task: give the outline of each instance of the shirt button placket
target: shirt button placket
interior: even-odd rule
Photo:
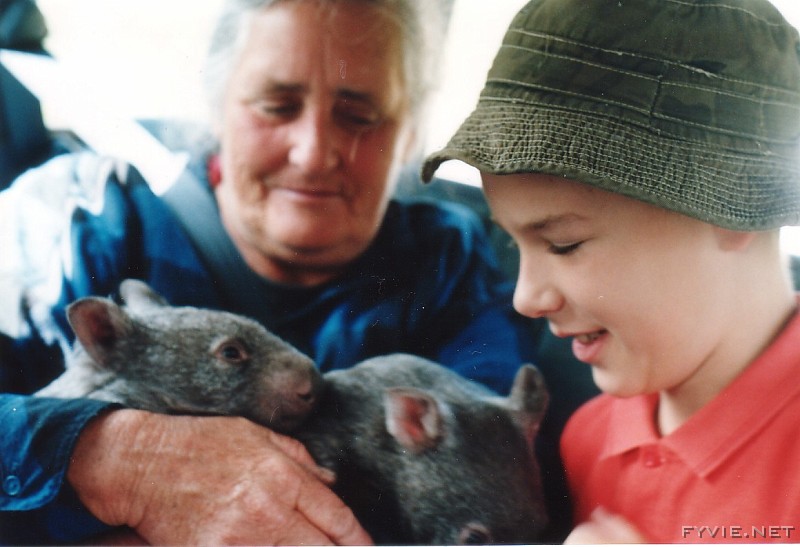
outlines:
[[[661,466],[664,462],[664,460],[658,446],[647,446],[643,448],[641,457],[643,465],[648,468],[656,468]]]

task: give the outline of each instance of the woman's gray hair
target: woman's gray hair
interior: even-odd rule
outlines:
[[[253,13],[281,2],[313,1],[322,3],[359,2],[373,6],[383,11],[398,27],[400,33],[404,74],[404,81],[414,123],[420,124],[429,97],[436,83],[435,69],[440,60],[446,26],[446,12],[452,0],[226,0],[213,32],[205,65],[204,82],[213,123],[220,122],[225,89],[238,55],[247,37],[248,24]]]

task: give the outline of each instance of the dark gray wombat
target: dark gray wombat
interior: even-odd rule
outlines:
[[[66,371],[35,395],[66,398],[85,397],[120,402],[132,407],[165,413],[233,415],[242,416],[279,431],[286,431],[294,427],[311,411],[321,384],[321,377],[312,360],[252,320],[230,313],[190,307],[172,307],[144,282],[128,279],[121,284],[120,293],[126,305],[120,306],[107,298],[91,297],[79,299],[67,308],[68,319],[77,337],[74,351],[67,356]]]
[[[374,358],[347,370],[328,372],[321,381],[312,361],[252,321],[229,313],[168,305],[143,282],[127,280],[119,288],[126,306],[120,307],[108,299],[91,297],[78,300],[68,308],[68,317],[78,339],[64,374],[36,395],[66,397],[86,396],[121,402],[133,407],[168,413],[241,415],[280,431],[295,428],[316,401],[317,408],[293,434],[303,442],[320,465],[337,472],[335,489],[378,543],[456,544],[471,543],[531,543],[546,524],[538,469],[531,447],[548,400],[540,372],[529,364],[520,368],[510,395],[505,399],[431,361],[403,354]]]
[[[318,405],[304,423],[291,434],[302,440],[318,463],[336,472],[337,480],[333,488],[353,510],[361,523],[377,543],[450,544],[533,543],[547,524],[538,467],[531,447],[549,398],[540,372],[530,364],[520,368],[510,395],[505,399],[441,366],[416,356],[398,354],[370,359],[350,369],[326,373]]]

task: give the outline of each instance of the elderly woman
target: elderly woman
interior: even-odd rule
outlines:
[[[72,339],[63,319],[65,305],[83,295],[113,293],[125,276],[142,278],[172,303],[221,308],[250,315],[312,357],[322,370],[347,367],[369,356],[404,351],[428,357],[503,392],[520,363],[531,360],[526,347],[530,326],[511,310],[511,288],[503,279],[477,220],[458,208],[391,201],[399,169],[411,155],[430,82],[431,38],[438,29],[428,2],[345,0],[232,0],[227,4],[214,37],[207,72],[219,153],[209,161],[208,182],[185,178],[159,200],[136,172],[87,154],[62,156],[27,174],[1,196],[9,210],[23,211],[33,203],[54,209],[64,220],[52,237],[61,244],[60,260],[24,263],[17,275],[4,278],[3,294],[19,295],[19,303],[7,303],[0,322],[7,340],[0,370],[0,414],[5,430],[0,445],[0,506],[5,539],[19,543],[80,541],[110,525],[128,525],[152,543],[364,543],[370,541],[348,510],[328,489],[305,450],[295,442],[241,419],[157,415],[89,400],[48,400],[10,393],[31,393],[62,371],[61,351]],[[13,232],[6,241],[26,241],[21,235],[34,232],[25,213],[3,225]],[[56,195],[72,196],[68,203],[53,203]],[[20,248],[19,257],[33,256],[30,248]]]

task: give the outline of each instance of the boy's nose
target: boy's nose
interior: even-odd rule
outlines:
[[[523,261],[520,266],[520,271],[513,299],[514,308],[521,314],[533,318],[546,317],[560,310],[564,303],[563,295],[556,285],[548,277],[542,268],[532,268]]]

